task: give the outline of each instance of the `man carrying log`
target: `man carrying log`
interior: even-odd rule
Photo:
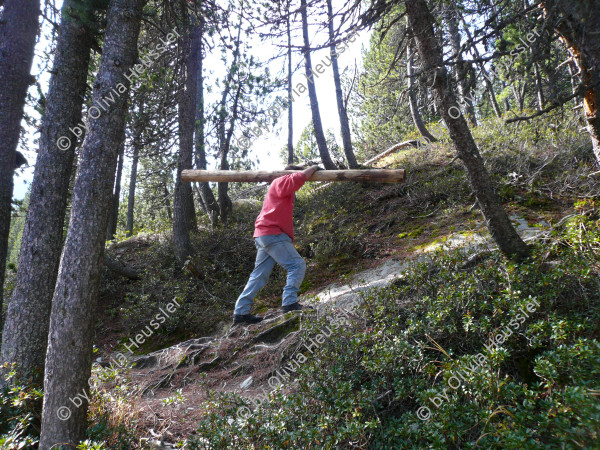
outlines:
[[[253,171],[209,170],[182,170],[181,180],[185,182],[271,182],[261,212],[256,220],[254,237],[257,250],[255,267],[242,293],[237,300],[234,312],[234,323],[258,323],[263,319],[250,314],[250,309],[256,294],[267,282],[275,263],[279,264],[287,270],[287,282],[283,292],[282,310],[286,312],[304,309],[297,301],[298,290],[303,279],[306,266],[304,261],[294,248],[293,207],[295,198],[294,194],[307,181],[344,182],[372,182],[395,183],[404,182],[406,172],[402,169],[322,170],[316,172],[319,167],[315,166],[306,169],[296,166],[288,166],[285,171]]]
[[[269,187],[260,213],[255,222],[254,238],[257,251],[255,266],[243,291],[237,300],[234,312],[233,324],[244,323],[258,323],[264,319],[249,313],[255,296],[267,282],[275,263],[281,265],[287,272],[287,278],[282,297],[282,312],[301,310],[307,307],[300,304],[297,299],[299,289],[305,274],[306,264],[303,258],[299,255],[294,246],[293,211],[295,194],[314,173],[319,168],[315,165],[298,172],[275,178]],[[288,165],[285,170],[297,168]]]

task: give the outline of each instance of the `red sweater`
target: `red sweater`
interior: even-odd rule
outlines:
[[[276,178],[272,183],[268,190],[260,213],[255,222],[255,228],[254,237],[285,233],[294,241],[293,217],[294,193],[302,187],[307,179],[306,174],[299,172]]]

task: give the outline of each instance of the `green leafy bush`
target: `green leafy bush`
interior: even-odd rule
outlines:
[[[6,377],[8,382],[6,387],[0,392],[0,448],[21,449],[30,448],[38,443],[39,439],[41,424],[42,394],[41,390],[36,388],[19,385],[10,386],[13,373],[9,372]]]

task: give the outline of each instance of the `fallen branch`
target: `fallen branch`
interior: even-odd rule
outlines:
[[[138,280],[140,278],[141,272],[137,270],[130,267],[126,266],[119,261],[111,258],[108,255],[104,254],[104,265],[109,269],[121,276],[134,280]]]
[[[367,161],[362,164],[364,165],[369,165],[402,148],[408,146],[415,147],[419,145],[418,141],[414,140],[408,140],[410,141],[405,141],[394,145],[383,152],[379,154]]]

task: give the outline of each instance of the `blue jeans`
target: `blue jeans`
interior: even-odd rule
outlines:
[[[305,276],[306,263],[296,250],[290,237],[285,234],[279,234],[256,237],[255,242],[257,253],[254,269],[249,278],[244,290],[236,302],[234,314],[244,315],[249,313],[254,298],[261,288],[265,286],[276,262],[287,271],[287,283],[283,290],[282,301],[283,306],[290,305],[297,302],[298,290]]]

